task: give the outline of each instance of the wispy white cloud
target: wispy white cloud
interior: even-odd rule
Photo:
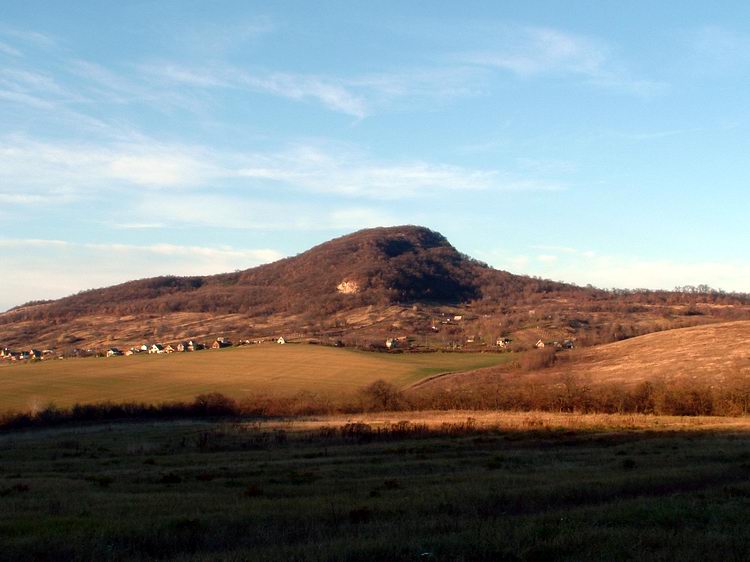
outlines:
[[[34,45],[38,47],[50,48],[57,46],[57,39],[51,35],[32,30],[18,28],[0,24],[0,35],[20,41],[24,43]]]
[[[713,25],[700,28],[692,34],[691,41],[694,52],[704,61],[702,67],[715,70],[719,69],[723,70],[731,68],[739,64],[747,64],[750,60],[750,34],[740,32],[720,26]]]
[[[264,76],[242,73],[238,77],[238,82],[251,89],[267,92],[291,99],[297,100],[314,99],[330,109],[359,118],[364,118],[367,112],[365,101],[340,82],[323,77],[311,75],[302,75],[277,72]]]
[[[333,111],[362,119],[396,100],[413,99],[446,99],[476,95],[481,91],[482,73],[475,69],[464,67],[443,67],[374,73],[357,76],[343,77],[273,71],[255,70],[225,65],[200,66],[179,64],[174,62],[141,64],[138,69],[151,81],[155,81],[164,85],[173,84],[195,88],[229,88],[264,93],[299,101],[314,101]]]
[[[10,249],[35,248],[57,248],[94,250],[106,253],[119,253],[154,254],[164,256],[197,256],[209,258],[237,258],[248,259],[254,262],[266,262],[281,259],[284,255],[275,250],[267,249],[239,249],[224,245],[216,247],[178,245],[166,243],[160,243],[145,245],[138,245],[115,243],[78,243],[53,239],[0,239],[0,248]]]
[[[594,85],[639,95],[650,95],[662,93],[667,85],[660,81],[638,78],[629,71],[624,64],[616,60],[610,47],[601,40],[550,28],[534,27],[508,28],[504,26],[497,35],[502,38],[496,46],[457,55],[456,59],[464,63],[508,71],[523,77],[532,77],[541,75],[576,76]]]
[[[1,53],[15,57],[19,57],[23,56],[21,51],[8,44],[4,42],[0,41],[0,53]]]
[[[381,163],[346,148],[335,150],[326,150],[313,146],[298,146],[280,154],[260,155],[252,159],[254,164],[238,170],[241,177],[276,181],[315,192],[388,199],[397,199],[444,190],[466,190],[487,189],[498,185],[498,171],[475,170],[444,164],[433,164],[419,161],[395,164]]]
[[[36,202],[38,197],[64,192],[71,196],[95,190],[99,191],[123,185],[150,187],[188,188],[200,185],[224,173],[215,167],[211,156],[202,152],[200,148],[156,143],[117,143],[107,146],[89,143],[57,143],[37,141],[18,136],[0,137],[0,185],[9,196],[15,196],[15,202],[21,202],[30,197],[29,202]]]
[[[114,228],[126,230],[141,230],[160,229],[165,227],[164,223],[155,222],[147,223],[131,222],[126,223],[114,223],[110,225]]]
[[[201,56],[208,54],[215,57],[240,49],[244,49],[261,39],[277,30],[277,26],[273,19],[266,15],[256,15],[249,18],[242,18],[238,21],[208,22],[203,22],[199,25],[189,25],[177,31],[172,24],[166,32],[186,51],[196,52]]]
[[[251,249],[222,246],[215,247],[180,245],[160,243],[141,245],[110,243],[77,243],[60,240],[16,239],[0,239],[0,246],[5,257],[15,266],[3,272],[0,296],[0,311],[27,301],[42,298],[58,298],[85,289],[106,286],[138,278],[169,274],[182,275],[205,275],[248,268],[279,259],[284,255],[274,249]]]
[[[604,288],[627,288],[672,289],[677,286],[706,284],[729,291],[750,292],[750,263],[740,260],[717,262],[703,260],[689,261],[651,259],[625,255],[603,255],[590,250],[579,250],[574,248],[550,246],[532,246],[536,249],[546,249],[547,253],[531,259],[526,255],[514,253],[504,249],[486,252],[481,257],[496,267],[523,274],[536,275],[547,278],[584,285],[589,284]]]
[[[214,191],[219,188],[230,189],[239,196],[251,196],[272,187],[301,192],[333,194],[354,198],[393,200],[468,190],[525,191],[559,190],[565,188],[560,183],[524,177],[496,170],[473,169],[449,164],[420,161],[381,161],[347,145],[315,144],[297,145],[271,153],[247,153],[218,151],[207,147],[160,143],[146,139],[136,142],[116,142],[108,144],[41,142],[18,136],[0,137],[0,184],[15,203],[37,202],[39,197],[53,195],[71,197],[102,193],[124,187]]]
[[[151,221],[167,228],[183,228],[190,227],[266,231],[284,231],[353,230],[369,227],[394,225],[402,222],[390,212],[374,208],[342,204],[332,208],[324,204],[305,202],[298,202],[293,199],[279,200],[258,200],[234,195],[212,194],[188,194],[171,200],[169,205],[154,206],[150,200],[142,199],[134,204],[128,213],[145,222]]]
[[[367,106],[365,100],[359,96],[341,80],[318,75],[277,72],[250,72],[243,69],[231,67],[215,68],[195,68],[173,63],[140,65],[140,70],[152,80],[197,88],[233,88],[270,94],[294,100],[312,100],[320,103],[329,109],[362,119],[367,113]]]

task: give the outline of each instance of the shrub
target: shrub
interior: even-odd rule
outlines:
[[[551,347],[546,347],[525,353],[524,353],[520,359],[520,367],[525,371],[530,371],[542,369],[550,367],[556,362],[556,350]]]

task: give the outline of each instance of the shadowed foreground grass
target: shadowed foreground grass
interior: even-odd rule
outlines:
[[[196,422],[127,423],[5,433],[0,440],[0,560],[550,560],[667,560],[745,560],[750,549],[750,433],[744,420],[529,414],[498,415],[494,423],[488,414],[467,420],[467,414],[401,413],[348,420],[342,417],[256,423]]]

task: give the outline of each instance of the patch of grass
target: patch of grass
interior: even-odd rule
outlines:
[[[58,428],[0,434],[0,560],[246,560],[650,560],[744,560],[750,544],[748,458],[750,439],[747,420],[568,416],[546,414],[424,413],[399,412],[249,424],[189,421]],[[242,446],[257,434],[271,434],[283,427],[286,440],[268,439],[262,449]],[[368,425],[370,440],[349,439],[341,432],[347,423]],[[106,458],[93,460],[85,456],[51,459],[53,454],[78,448],[83,451],[106,451]],[[159,466],[144,465],[144,456],[133,449],[149,442]],[[207,447],[196,437],[202,434],[223,436]],[[69,439],[80,444],[69,449],[58,446]],[[525,421],[531,416],[543,425],[531,427]]]
[[[40,362],[0,369],[0,413],[7,411],[28,411],[34,407],[52,402],[62,407],[104,401],[155,403],[192,400],[196,395],[218,392],[238,400],[259,395],[290,397],[302,392],[309,392],[334,398],[354,395],[359,389],[380,379],[404,387],[437,373],[465,371],[507,362],[509,354],[485,353],[445,353],[395,354],[364,352],[320,346],[300,345],[279,346],[268,344],[193,353],[177,353],[166,355],[140,355],[128,357],[74,359]]]

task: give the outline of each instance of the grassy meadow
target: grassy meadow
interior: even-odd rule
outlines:
[[[351,394],[380,378],[402,388],[436,374],[469,370],[498,364],[509,360],[510,354],[484,353],[452,353],[394,354],[366,352],[304,344],[273,345],[266,344],[219,350],[155,355],[137,355],[125,357],[66,359],[0,367],[0,411],[24,411],[38,409],[52,402],[59,406],[106,401],[155,403],[177,400],[190,400],[200,393],[219,392],[236,399],[260,395],[288,396],[305,391],[338,399]]]
[[[631,416],[473,413],[402,413],[265,422],[218,422],[120,423],[0,434],[0,560],[634,560],[745,560],[750,549],[750,424],[746,419]]]

